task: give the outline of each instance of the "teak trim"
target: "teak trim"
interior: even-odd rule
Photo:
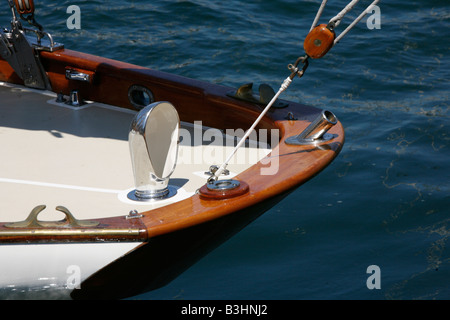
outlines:
[[[54,52],[41,52],[41,58],[54,92],[67,95],[74,89],[78,90],[83,98],[130,109],[134,108],[128,99],[128,89],[133,85],[140,85],[149,88],[157,101],[169,101],[177,108],[181,121],[192,122],[202,120],[204,125],[221,129],[249,128],[261,111],[261,106],[226,96],[232,88],[208,83],[91,55],[64,49]],[[262,120],[256,129],[279,129],[281,138],[279,143],[268,156],[235,178],[246,183],[249,188],[248,192],[236,197],[221,199],[203,199],[197,194],[187,199],[167,206],[142,213],[139,236],[123,238],[124,241],[134,240],[145,241],[153,237],[203,223],[255,205],[263,201],[294,189],[320,172],[337,156],[344,143],[344,129],[339,121],[329,132],[335,135],[334,139],[318,145],[291,146],[284,143],[284,138],[299,134],[321,110],[289,101],[287,108],[271,110]],[[100,235],[84,236],[67,235],[63,236],[47,235],[37,238],[32,236],[2,235],[5,228],[0,222],[0,242],[41,241],[100,241],[107,238]],[[22,82],[7,63],[0,59],[0,81],[22,84]],[[84,70],[94,75],[90,84],[65,78],[65,71],[67,69]],[[267,167],[266,161],[278,161],[278,171],[270,175],[261,175],[262,170]],[[117,218],[102,219],[101,227],[117,224]],[[290,112],[296,120],[285,120]]]

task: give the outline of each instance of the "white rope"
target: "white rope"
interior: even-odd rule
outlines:
[[[288,88],[292,81],[291,76],[285,79],[280,88],[266,107],[241,139],[225,161],[207,181],[216,180],[216,182],[218,178],[223,172],[231,159],[249,136],[257,125],[274,103],[282,92]],[[335,44],[355,25],[368,13],[373,10],[373,6],[377,4],[380,0],[374,0],[372,4],[367,7],[360,16],[356,19],[335,39],[334,44]],[[345,15],[360,1],[358,0],[352,0],[341,12],[330,20],[328,24],[334,23],[334,26],[337,26]],[[323,11],[328,0],[323,0],[311,27],[310,31],[315,27]],[[292,77],[296,76],[293,72]]]
[[[340,22],[345,15],[346,14],[360,1],[358,0],[352,0],[340,13],[331,19],[330,19],[329,23],[335,23],[335,26],[337,26],[341,23]]]
[[[367,14],[372,11],[374,6],[380,1],[378,0],[376,0],[372,2],[353,22],[342,32],[340,34],[334,41],[334,45],[338,43],[343,36],[347,33]]]
[[[323,0],[319,9],[313,22],[311,26],[310,31],[317,25],[318,21],[319,20],[321,15],[328,0]]]
[[[284,81],[278,91],[267,105],[253,124],[247,131],[243,137],[242,137],[237,145],[230,154],[225,161],[209,179],[217,180],[218,178],[226,168],[229,162],[234,155],[237,151],[242,145],[252,132],[260,121],[270,108],[277,99],[282,92],[288,88],[292,81],[293,80],[289,77],[284,80]]]
[[[373,8],[380,0],[375,0],[346,28],[334,41],[334,45],[336,44],[366,15],[373,10]],[[329,25],[333,24],[333,28],[337,27],[340,23],[343,18],[360,0],[352,0],[346,5],[344,9],[339,12],[336,16],[329,20]],[[316,27],[328,0],[323,0],[313,22],[312,26],[310,27],[310,33],[314,27]]]

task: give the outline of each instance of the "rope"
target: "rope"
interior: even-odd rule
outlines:
[[[375,0],[346,28],[334,41],[334,45],[336,44],[367,14],[372,11],[374,6],[379,2],[379,0]],[[349,11],[353,9],[355,5],[360,1],[358,0],[353,0],[347,4],[341,12],[339,12],[336,16],[329,20],[328,26],[333,29],[338,26],[343,18]],[[310,32],[317,24],[328,0],[323,0],[318,11],[311,27]]]
[[[308,65],[308,55],[298,58],[295,65],[289,65],[288,67],[292,74],[284,80],[278,91],[264,109],[259,116],[241,139],[222,165],[214,172],[208,180],[208,183],[218,180],[218,177],[223,173],[231,159],[249,136],[254,129],[283,91],[287,89],[296,75],[300,76],[301,78]],[[373,8],[380,0],[375,0],[335,39],[333,45],[337,43],[349,31],[368,13],[373,10]],[[360,0],[352,0],[345,8],[329,21],[328,26],[332,29],[339,25],[342,19]],[[310,32],[317,24],[328,0],[322,0],[322,2],[311,27]],[[304,65],[300,71],[297,66],[301,61]]]
[[[277,93],[273,96],[271,100],[264,109],[259,116],[241,139],[222,165],[217,169],[207,181],[210,182],[217,181],[218,178],[226,168],[229,162],[234,155],[237,151],[242,145],[252,132],[260,121],[278,98],[282,92],[286,90],[292,82],[293,78],[297,75],[301,78],[305,71],[308,66],[308,60],[306,55],[297,59],[294,65],[290,64],[287,68],[291,71],[291,75],[284,80],[279,89]],[[302,69],[298,69],[298,64],[303,63]]]
[[[360,1],[358,0],[352,0],[344,9],[329,21],[329,24],[333,24],[335,28],[338,24],[339,26],[340,22],[345,15],[346,14]]]
[[[237,151],[242,145],[249,136],[259,122],[277,99],[282,92],[288,88],[292,81],[293,80],[289,77],[285,79],[277,93],[275,95],[252,125],[247,131],[225,161],[217,170],[208,180],[208,182],[217,180],[218,178],[226,168],[229,162],[234,155]]]
[[[341,32],[339,36],[334,40],[334,44],[337,44],[346,34],[349,31],[367,14],[372,11],[374,6],[379,2],[379,0],[375,0],[348,26],[343,32]]]
[[[311,26],[310,31],[318,24],[318,20],[319,20],[322,13],[328,0],[323,0],[319,9],[313,22]]]

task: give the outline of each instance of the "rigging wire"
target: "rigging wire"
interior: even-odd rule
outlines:
[[[353,0],[345,6],[343,10],[330,20],[329,23],[333,23],[335,25],[333,26],[338,26],[345,15],[346,14],[360,1],[358,0]]]
[[[288,67],[292,74],[284,80],[278,91],[264,109],[235,147],[222,165],[208,178],[208,183],[212,183],[218,180],[218,177],[223,173],[232,157],[243,144],[260,121],[278,98],[282,92],[286,90],[292,82],[293,78],[297,75],[302,77],[308,65],[308,60],[309,56],[307,55],[298,58],[294,65],[290,64]],[[331,30],[334,34],[334,28],[338,26],[343,18],[360,0],[352,0],[334,17],[328,21],[327,29]],[[374,0],[352,23],[348,25],[346,29],[337,37],[333,41],[333,46],[339,42],[365,15],[372,11],[374,6],[380,1],[378,0]],[[314,19],[310,31],[310,35],[312,30],[319,26],[317,24],[323,12],[328,0],[323,0]],[[299,70],[298,66],[301,61],[303,64],[303,68]]]
[[[317,13],[313,22],[311,26],[310,31],[318,24],[318,20],[319,20],[324,9],[326,5],[328,0],[323,0]]]
[[[336,44],[361,20],[364,16],[372,11],[374,6],[380,1],[378,0],[374,0],[355,20],[343,31],[340,33],[338,37],[334,40],[334,44]],[[333,17],[332,21],[334,19]]]

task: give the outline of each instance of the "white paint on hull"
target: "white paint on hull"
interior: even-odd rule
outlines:
[[[136,242],[129,243],[85,243],[63,244],[17,245],[0,245],[0,299],[8,299],[32,297],[45,298],[70,298],[70,293],[80,287],[81,283],[95,272],[121,257],[142,243]]]

